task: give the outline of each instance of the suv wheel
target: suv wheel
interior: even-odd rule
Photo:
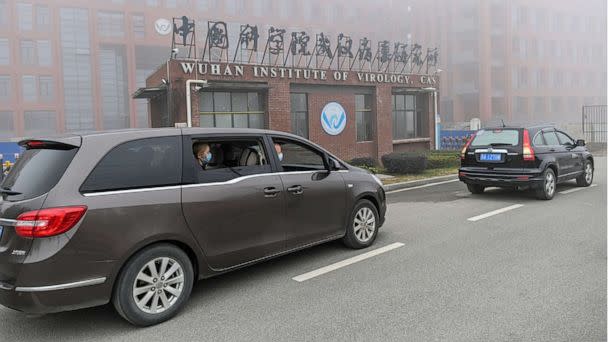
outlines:
[[[181,249],[169,244],[159,244],[147,248],[139,252],[126,263],[118,278],[114,291],[112,301],[117,311],[121,316],[134,325],[143,326],[158,324],[171,318],[183,307],[189,296],[193,286],[194,274],[192,265],[188,257]]]
[[[536,198],[544,200],[548,200],[552,199],[555,193],[557,183],[554,171],[550,168],[547,168],[543,174],[543,182],[540,188],[536,190]]]
[[[591,185],[593,180],[593,174],[594,172],[593,165],[590,160],[586,160],[584,164],[584,172],[580,176],[576,178],[576,181],[578,186],[587,187]]]
[[[375,206],[368,200],[360,200],[355,206],[351,214],[345,237],[342,239],[346,246],[355,249],[359,249],[367,247],[373,244],[378,232],[378,212]]]
[[[467,187],[469,191],[473,194],[481,194],[484,192],[485,188],[483,185],[471,184],[467,184]]]

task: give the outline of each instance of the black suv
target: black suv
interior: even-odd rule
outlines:
[[[484,189],[489,186],[511,188],[530,188],[536,191],[537,198],[547,200],[554,196],[557,184],[575,178],[578,186],[588,186],[592,184],[594,163],[593,157],[586,147],[584,140],[574,140],[567,134],[550,126],[535,126],[533,127],[502,127],[481,129],[474,134],[461,151],[461,166],[459,170],[459,179],[466,184],[470,192],[474,194],[483,193]]]

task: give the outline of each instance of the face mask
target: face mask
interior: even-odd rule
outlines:
[[[278,152],[278,157],[281,162],[283,159],[283,154],[281,151],[279,154]]]
[[[207,162],[210,162],[212,158],[212,153],[210,152],[208,152],[205,156],[204,160]]]

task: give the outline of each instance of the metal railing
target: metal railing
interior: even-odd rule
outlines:
[[[607,105],[594,105],[590,106],[582,106],[582,127],[583,133],[587,142],[596,143],[606,143],[608,139],[607,126]]]

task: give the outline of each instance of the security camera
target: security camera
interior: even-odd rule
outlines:
[[[172,54],[177,55],[179,53],[179,49],[177,48],[173,48],[172,50]]]
[[[193,87],[194,91],[198,92],[199,91],[204,88],[201,86],[197,86],[199,85]]]
[[[161,81],[164,85],[168,85],[168,81],[166,79],[162,78]]]

